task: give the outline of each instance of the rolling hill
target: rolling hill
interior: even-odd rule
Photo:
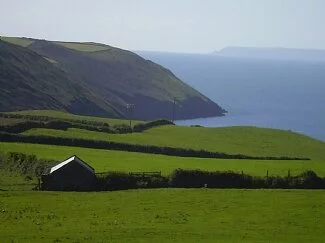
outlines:
[[[222,116],[226,111],[208,98],[178,79],[173,73],[161,66],[150,61],[146,60],[131,52],[106,45],[95,43],[77,43],[50,41],[20,38],[1,37],[0,52],[0,62],[1,68],[0,79],[2,90],[0,97],[1,102],[0,111],[10,111],[28,109],[55,109],[77,114],[110,117],[128,117],[127,103],[136,105],[131,117],[144,120],[149,119],[166,118],[171,119],[173,115],[173,101],[176,100],[175,119],[187,119],[201,117]]]

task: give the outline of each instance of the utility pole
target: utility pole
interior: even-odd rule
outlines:
[[[173,109],[172,118],[172,122],[176,121],[175,120],[175,111],[176,99],[177,98],[173,97]]]
[[[129,115],[129,124],[130,130],[132,133],[132,113],[135,107],[135,105],[133,104],[126,104],[126,107],[128,111]]]

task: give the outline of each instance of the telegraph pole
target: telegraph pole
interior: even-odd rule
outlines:
[[[176,121],[175,120],[175,111],[176,99],[177,98],[173,97],[173,109],[172,118],[172,122]]]
[[[132,133],[132,113],[135,107],[135,105],[133,104],[126,104],[126,107],[128,111],[129,115],[129,124],[130,130]]]

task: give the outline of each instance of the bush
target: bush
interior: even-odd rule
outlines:
[[[325,185],[323,179],[318,177],[316,173],[314,171],[308,170],[304,172],[296,177],[293,178],[294,183],[292,183],[292,186],[294,186],[294,188],[310,189],[315,189],[324,188]]]
[[[210,172],[198,170],[188,170],[176,169],[171,175],[171,185],[174,187],[197,188],[203,187],[212,188],[251,188],[253,184],[253,177],[244,174],[236,173],[231,171],[221,172],[220,171]]]
[[[133,177],[126,173],[120,172],[110,172],[103,176],[98,176],[98,190],[105,190],[103,191],[111,190],[115,190],[130,189],[137,188],[137,181],[135,177]]]
[[[55,161],[51,161],[38,159],[35,155],[26,155],[28,154],[14,152],[10,152],[10,153],[0,155],[0,168],[11,172],[15,172],[20,174],[22,175],[26,175],[32,177],[39,176],[44,173],[45,170],[50,167],[56,163]]]
[[[126,189],[147,188],[164,188],[169,186],[169,181],[167,177],[154,175],[144,176],[137,176],[133,175],[123,172],[108,172],[104,174],[98,174],[97,177],[98,181],[98,185],[97,189],[101,191],[120,190]]]
[[[148,180],[147,184],[147,188],[165,188],[170,186],[169,183],[169,179],[167,177],[161,176],[151,176],[153,177],[149,177]]]

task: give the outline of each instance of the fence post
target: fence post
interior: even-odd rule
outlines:
[[[288,178],[290,178],[290,170],[288,170]]]
[[[269,173],[268,169],[267,172],[266,177],[268,180]]]

